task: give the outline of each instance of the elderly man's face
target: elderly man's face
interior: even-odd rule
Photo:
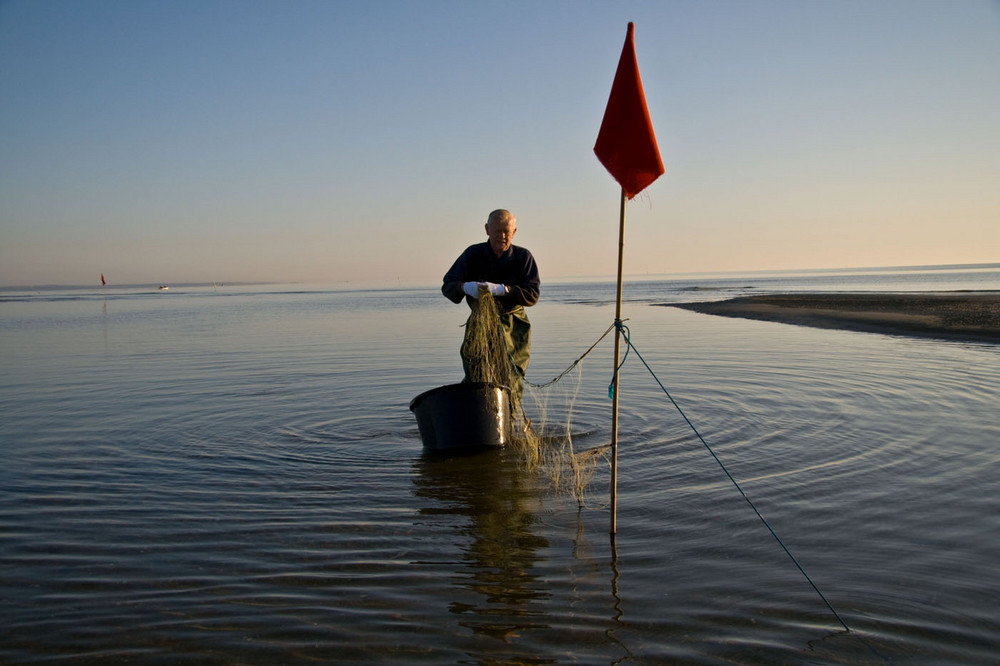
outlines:
[[[488,235],[491,248],[495,254],[499,256],[508,250],[512,242],[512,239],[516,231],[516,221],[509,219],[504,219],[494,220],[486,224],[486,231]]]

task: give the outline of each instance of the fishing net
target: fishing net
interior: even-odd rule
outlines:
[[[606,460],[611,447],[603,446],[578,452],[573,441],[572,422],[575,402],[580,390],[583,372],[582,364],[577,363],[570,374],[563,375],[565,382],[538,387],[526,383],[522,405],[522,412],[527,411],[535,415],[522,444],[515,435],[513,448],[519,452],[522,459],[536,465],[537,469],[543,473],[557,492],[571,492],[582,507],[590,483],[600,463]]]
[[[542,473],[551,483],[557,492],[571,491],[578,503],[583,504],[587,488],[601,460],[606,459],[608,446],[577,453],[574,449],[571,426],[573,407],[580,388],[582,365],[577,361],[571,368],[574,372],[567,371],[548,384],[540,386],[525,382],[521,373],[513,363],[497,303],[488,291],[482,291],[473,304],[462,348],[462,355],[469,381],[500,384],[510,389],[512,419],[513,423],[509,447],[524,468]],[[575,382],[556,385],[558,381],[575,374]],[[550,410],[553,403],[558,403],[558,409]]]
[[[515,385],[521,385],[521,375],[511,360],[496,301],[487,290],[481,288],[479,297],[473,302],[471,313],[466,325],[466,332],[462,348],[462,354],[469,380],[473,382],[485,382],[499,384],[514,389]]]

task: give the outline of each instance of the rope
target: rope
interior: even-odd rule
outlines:
[[[850,628],[837,612],[803,568],[735,479],[668,391],[630,340],[629,330],[620,320],[616,320],[612,327],[617,328],[622,334],[627,345],[626,356],[629,349],[634,349],[637,356],[694,433],[711,455],[757,516],[805,578],[813,589],[840,623],[846,631],[850,632]],[[620,363],[615,373],[622,367]],[[609,388],[610,393],[614,388]]]
[[[620,371],[628,357],[631,347],[628,343],[628,337],[627,333],[629,329],[624,325],[623,320],[616,319],[612,326],[624,333],[626,344],[625,353],[620,362],[616,367],[610,384],[608,388],[608,395],[609,399],[614,399],[614,392],[619,371]]]
[[[536,384],[525,379],[524,382],[536,389],[545,388],[559,381],[570,372],[615,328],[615,324],[612,324],[582,355],[575,360],[564,370],[551,380],[542,384]]]

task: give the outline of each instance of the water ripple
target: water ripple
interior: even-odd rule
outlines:
[[[629,313],[633,341],[698,430],[853,629],[845,635],[644,368],[632,356],[621,372],[617,537],[608,539],[608,467],[599,467],[583,507],[502,452],[455,458],[424,457],[408,401],[423,390],[457,380],[461,310],[395,294],[383,306],[362,309],[369,295],[279,294],[121,299],[104,304],[89,300],[13,305],[53,309],[4,324],[0,435],[6,461],[0,472],[1,661],[291,663],[309,661],[397,662],[401,660],[511,662],[871,663],[880,660],[990,664],[1000,630],[995,615],[1000,421],[1000,350],[991,347],[807,329],[647,307]],[[609,443],[611,363],[606,345],[534,408],[537,420],[568,427],[578,451]],[[549,377],[565,367],[607,327],[600,308],[562,304],[536,307],[532,372]]]

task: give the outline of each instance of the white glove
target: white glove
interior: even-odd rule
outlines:
[[[469,296],[473,298],[478,298],[478,282],[464,282],[463,285],[463,289],[465,293]]]
[[[494,296],[501,296],[506,294],[507,292],[505,285],[486,282],[484,283],[487,287],[490,293]]]

